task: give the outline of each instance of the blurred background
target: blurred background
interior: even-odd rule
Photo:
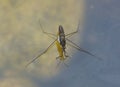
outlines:
[[[17,0],[0,0],[0,61],[0,87],[59,87],[120,87],[120,72],[119,68],[120,64],[120,53],[119,55],[120,43],[119,37],[120,29],[120,17],[119,19],[120,11],[119,12],[120,4],[119,6],[120,0],[63,0],[65,1],[59,0]],[[58,54],[55,46],[51,48],[48,52],[35,61],[26,68],[25,67],[26,64],[33,59],[34,56],[38,54],[43,52],[54,40],[41,32],[40,22],[45,31],[50,33],[57,34],[58,26],[61,25],[63,26],[66,34],[75,31],[79,25],[79,32],[71,37],[70,36],[70,40],[74,42],[90,52],[102,58],[102,61],[101,61],[94,57],[88,55],[84,53],[80,52],[73,48],[67,45],[67,49],[68,55],[73,56],[64,62],[70,66],[68,67],[62,64],[58,67],[56,67],[59,61],[55,60]]]

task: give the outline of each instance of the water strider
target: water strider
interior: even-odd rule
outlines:
[[[55,44],[56,44],[57,50],[59,54],[58,58],[57,56],[56,59],[60,59],[59,60],[64,62],[64,59],[65,61],[68,56],[69,58],[69,56],[66,52],[66,44],[67,44],[72,47],[78,50],[79,51],[83,52],[87,54],[97,58],[101,60],[103,58],[98,57],[86,50],[85,50],[76,44],[72,41],[68,39],[69,37],[77,33],[79,29],[79,23],[77,29],[77,30],[68,34],[65,35],[64,29],[62,25],[59,25],[58,31],[57,35],[50,33],[44,31],[40,22],[40,26],[43,33],[51,36],[54,40],[46,49],[45,51],[44,51],[40,54],[34,57],[33,60],[32,60],[25,66],[27,67],[29,65],[44,54]]]

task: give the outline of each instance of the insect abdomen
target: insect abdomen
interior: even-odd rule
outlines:
[[[64,59],[63,50],[59,42],[57,41],[56,40],[56,44],[59,55],[61,59],[60,60]]]

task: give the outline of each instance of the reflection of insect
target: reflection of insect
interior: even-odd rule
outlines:
[[[42,32],[45,34],[52,36],[53,39],[55,39],[49,46],[45,51],[33,58],[33,60],[29,62],[26,66],[27,66],[33,62],[48,51],[56,42],[56,46],[59,54],[58,58],[57,56],[56,59],[60,59],[59,60],[64,62],[64,60],[68,57],[69,57],[66,52],[66,40],[68,43],[67,44],[72,47],[78,50],[79,51],[83,52],[94,57],[96,57],[100,59],[102,58],[96,56],[89,52],[83,49],[76,44],[72,41],[67,38],[73,35],[78,32],[79,28],[79,25],[76,31],[70,33],[65,35],[63,27],[60,25],[59,26],[58,32],[57,35],[50,33],[44,31],[41,24],[40,24]]]

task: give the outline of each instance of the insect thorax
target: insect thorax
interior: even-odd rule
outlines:
[[[60,25],[59,24],[59,29],[58,34],[59,32],[58,36],[58,40],[63,49],[63,51],[65,51],[66,45],[66,43],[64,31],[63,27]]]

